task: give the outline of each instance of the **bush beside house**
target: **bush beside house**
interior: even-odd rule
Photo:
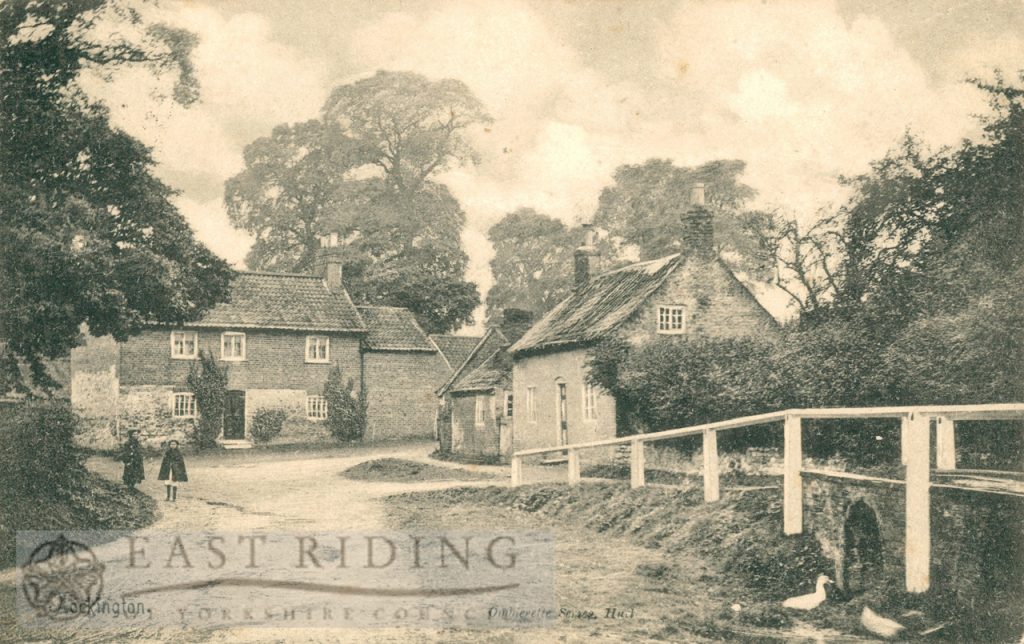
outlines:
[[[355,392],[355,382],[350,378],[345,380],[339,368],[335,367],[331,371],[325,384],[323,393],[327,406],[327,416],[326,423],[329,430],[336,439],[343,441],[356,441],[361,439],[366,432],[368,407],[364,394]]]
[[[253,415],[250,428],[251,437],[257,443],[268,443],[280,434],[288,415],[287,410],[278,408],[267,408],[257,410]]]

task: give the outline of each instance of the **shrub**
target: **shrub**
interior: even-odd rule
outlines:
[[[187,381],[189,387],[194,394],[198,417],[194,431],[189,435],[192,442],[201,449],[215,447],[222,430],[227,381],[227,371],[219,367],[215,358],[209,352],[201,350],[198,363],[192,363]]]
[[[250,426],[250,432],[254,441],[258,443],[267,443],[281,433],[285,421],[287,417],[287,411],[283,409],[268,408],[264,408],[256,411],[253,416]]]
[[[83,455],[74,444],[73,439],[79,428],[77,416],[73,413],[68,402],[63,400],[31,400],[0,414],[0,481],[5,493],[15,496],[53,497],[81,484],[86,474],[83,464]]]
[[[368,405],[363,392],[356,393],[353,379],[344,380],[340,368],[334,367],[330,372],[324,387],[324,394],[327,404],[327,426],[332,435],[339,440],[352,441],[359,440],[364,436],[367,423],[367,411]]]

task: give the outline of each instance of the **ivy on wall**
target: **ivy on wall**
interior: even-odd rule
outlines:
[[[193,363],[188,376],[187,383],[195,398],[197,418],[195,429],[190,438],[201,449],[216,447],[216,440],[222,432],[227,382],[227,370],[219,367],[215,358],[209,352],[201,350],[198,362]]]

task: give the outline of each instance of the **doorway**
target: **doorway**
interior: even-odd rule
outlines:
[[[568,436],[567,404],[567,385],[563,382],[557,382],[557,398],[559,425],[559,445],[566,445],[569,443]]]
[[[245,391],[230,390],[226,392],[224,416],[224,440],[241,440],[245,438]]]

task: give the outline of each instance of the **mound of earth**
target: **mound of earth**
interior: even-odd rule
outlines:
[[[18,530],[48,530],[67,529],[90,530],[131,530],[147,526],[155,521],[157,514],[157,504],[151,497],[139,491],[129,489],[117,482],[113,482],[93,473],[87,473],[80,486],[47,494],[25,495],[5,492],[0,494],[0,568],[13,565],[15,561],[15,535]]]
[[[415,482],[449,480],[461,480],[470,481],[495,479],[493,475],[483,472],[478,472],[465,469],[440,466],[401,459],[389,458],[383,458],[363,462],[349,468],[340,474],[345,477],[353,480],[387,482]]]

